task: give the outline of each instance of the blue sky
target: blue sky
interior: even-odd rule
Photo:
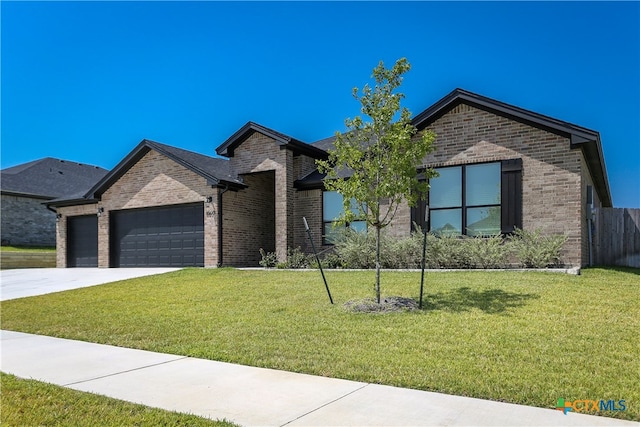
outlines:
[[[1,168],[48,156],[112,168],[144,138],[211,155],[217,146],[250,120],[310,143],[344,130],[344,119],[360,113],[350,90],[369,81],[372,68],[382,59],[389,67],[399,57],[407,57],[412,66],[401,89],[406,95],[405,105],[416,115],[457,87],[600,132],[615,207],[640,207],[640,2],[282,2],[1,2]]]

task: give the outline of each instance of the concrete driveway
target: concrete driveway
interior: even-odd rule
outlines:
[[[51,293],[103,284],[133,278],[165,273],[179,270],[181,268],[128,268],[118,269],[96,268],[40,268],[36,269],[0,270],[0,300],[2,301]]]

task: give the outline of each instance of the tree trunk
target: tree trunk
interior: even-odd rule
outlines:
[[[381,244],[380,240],[381,228],[376,226],[376,255],[375,259],[376,269],[376,283],[375,287],[376,293],[376,300],[379,305],[381,301],[380,292],[380,248]]]

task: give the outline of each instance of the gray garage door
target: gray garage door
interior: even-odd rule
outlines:
[[[67,267],[98,267],[98,224],[96,215],[89,215],[87,216],[76,216],[67,218]]]
[[[111,212],[110,222],[111,226],[110,242],[111,252],[111,267],[165,267],[204,266],[204,217],[202,204],[192,204],[153,208],[115,211]]]

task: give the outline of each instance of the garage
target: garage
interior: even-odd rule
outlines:
[[[98,219],[96,215],[87,215],[85,216],[72,216],[67,218],[67,267],[98,267]]]
[[[182,205],[115,211],[110,212],[110,261],[111,267],[171,267],[204,266],[204,209],[202,203]]]

